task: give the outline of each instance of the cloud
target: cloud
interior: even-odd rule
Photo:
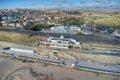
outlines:
[[[29,6],[32,6],[35,5],[33,6],[38,5],[40,4],[34,2],[34,3],[29,4]]]
[[[53,2],[53,6],[54,5],[58,4],[56,5],[60,4],[58,5],[62,5],[65,6],[63,5],[73,6],[74,4],[75,3],[65,0],[58,0],[60,1]]]
[[[113,0],[93,0],[93,2],[105,5],[106,4],[112,4],[113,2]]]
[[[86,0],[82,1],[84,0],[80,0],[79,4],[80,2],[80,6],[81,4],[84,5],[88,3],[87,0],[85,1]]]
[[[28,6],[32,6],[41,8],[52,9],[61,9],[59,10],[63,9],[62,10],[66,9],[70,9],[68,10],[73,9],[77,9],[78,11],[78,9],[82,10],[80,9],[85,10],[120,10],[120,6],[119,3],[120,5],[120,0],[80,0],[77,4],[75,1],[67,0],[55,0],[53,3],[52,1],[48,4],[40,2],[38,3],[39,2],[34,2],[30,4],[28,4]],[[90,1],[92,2],[89,2]]]
[[[104,0],[92,0],[95,2],[102,2]]]

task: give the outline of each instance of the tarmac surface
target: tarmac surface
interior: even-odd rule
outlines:
[[[79,41],[83,41],[96,42],[102,43],[113,44],[120,44],[120,39],[112,39],[98,38],[86,37],[78,36],[80,37],[73,35],[74,36],[70,35],[68,36],[64,36],[67,38],[71,38],[75,39]],[[0,31],[13,32],[25,34],[32,34],[41,36],[45,36],[50,37],[48,36],[58,37],[62,35],[60,34],[52,33],[48,33],[40,31],[27,31],[19,29],[20,28],[12,29],[0,28]]]

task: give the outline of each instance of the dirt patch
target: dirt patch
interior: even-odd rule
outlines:
[[[9,74],[8,75],[5,79],[6,80],[57,80],[54,76],[54,74],[50,73],[52,74],[44,74],[40,72],[33,70],[33,68],[31,67],[21,67],[23,68],[19,68]],[[62,80],[74,80],[71,78],[61,78],[63,79],[59,79]],[[21,72],[24,72],[28,74],[26,77],[25,74],[21,74]],[[29,76],[28,77],[28,75],[29,75]],[[30,76],[32,77],[29,77]]]

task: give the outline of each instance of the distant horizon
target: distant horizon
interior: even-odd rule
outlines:
[[[59,10],[53,9],[39,9],[27,8],[20,8],[8,9],[1,9],[0,7],[0,10],[18,10],[16,9],[21,10],[19,9],[24,10],[24,9],[29,10],[35,10],[48,11],[120,11],[120,10],[87,10],[75,9],[66,9],[68,10],[62,9],[57,9]]]
[[[88,1],[84,0],[1,0],[0,3],[0,9],[18,9],[16,8],[23,9],[30,9],[45,10],[113,10],[117,11],[118,10],[119,12],[120,8],[120,0],[103,0],[105,1],[101,0],[86,0]]]

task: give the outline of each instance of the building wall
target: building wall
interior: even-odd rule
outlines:
[[[10,51],[21,52],[25,53],[29,53],[34,54],[36,52],[34,50],[30,50],[17,48],[10,48]]]
[[[8,24],[4,22],[2,22],[2,26],[8,26],[15,27],[15,23],[8,23]],[[22,27],[22,25],[20,23],[16,23],[16,27]]]

